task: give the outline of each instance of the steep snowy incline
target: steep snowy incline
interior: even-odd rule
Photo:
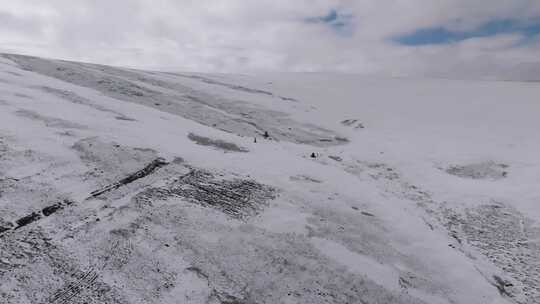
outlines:
[[[222,75],[152,72],[30,57],[9,54],[0,56],[0,303],[379,303],[537,303],[540,299],[540,216],[538,183],[540,179],[540,142],[535,130],[539,130],[540,87],[533,83],[475,82],[373,78],[328,74]]]

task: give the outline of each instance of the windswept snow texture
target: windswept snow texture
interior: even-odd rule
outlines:
[[[260,136],[266,131],[270,133],[276,139],[319,146],[334,145],[342,143],[336,133],[312,124],[296,122],[285,113],[273,110],[269,107],[261,107],[244,100],[227,98],[227,96],[217,96],[211,93],[183,84],[182,80],[184,75],[169,73],[152,73],[101,66],[61,61],[53,61],[32,57],[12,55],[4,55],[9,59],[14,61],[26,70],[31,71],[80,86],[94,89],[107,96],[156,108],[166,112],[182,116],[208,126],[243,136],[255,137]],[[228,89],[239,90],[255,95],[263,93],[278,102],[283,102],[288,98],[281,97],[276,99],[273,94],[260,90],[250,89],[240,86],[227,85],[220,82],[214,82],[199,76],[192,76],[195,80],[207,83],[225,85]],[[58,91],[44,86],[44,91],[59,95],[74,102],[83,103],[83,99],[79,98],[72,92]]]
[[[483,82],[401,79],[319,74],[216,75],[152,72],[30,57],[9,54],[0,56],[0,304],[39,303],[186,303],[190,304],[361,303],[466,303],[540,303],[540,143],[539,139],[540,85],[533,83]]]

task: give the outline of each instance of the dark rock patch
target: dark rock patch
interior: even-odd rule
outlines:
[[[135,119],[124,116],[116,116],[115,119],[125,121],[136,121]]]
[[[343,143],[345,143],[349,142],[349,139],[348,139],[344,137],[341,137],[338,136],[334,137],[335,141]]]
[[[90,193],[90,197],[97,197],[105,193],[119,188],[123,186],[145,177],[151,174],[158,169],[168,164],[163,158],[157,158],[149,164],[142,169],[112,184],[106,186],[100,189],[94,191]]]
[[[329,158],[335,161],[340,162],[344,159],[340,158],[342,157],[336,156],[331,155],[327,157],[329,157]]]
[[[46,207],[42,209],[42,211],[43,215],[48,217],[49,216],[65,208],[66,207],[71,205],[75,203],[74,202],[67,200],[62,201],[64,202],[60,202]]]
[[[356,129],[364,129],[365,127],[362,122],[361,122],[357,119],[347,119],[342,121],[341,120],[341,124],[345,126],[352,127]]]
[[[295,181],[299,181],[315,183],[322,183],[322,181],[305,175],[296,175],[290,177],[290,180]]]
[[[42,217],[41,214],[34,212],[17,220],[16,221],[17,227],[14,229],[18,229],[21,228],[38,220]]]
[[[511,292],[510,294],[508,290],[507,292],[507,288],[513,286],[513,284],[508,281],[507,281],[496,275],[494,275],[493,278],[495,282],[495,286],[498,290],[501,295],[507,296],[511,297]]]

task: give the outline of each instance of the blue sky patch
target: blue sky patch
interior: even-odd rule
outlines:
[[[452,31],[442,27],[436,27],[420,29],[413,32],[395,37],[392,40],[402,45],[415,46],[453,43],[476,37],[489,37],[504,34],[517,33],[523,35],[525,40],[530,39],[540,34],[540,19],[533,22],[524,22],[512,19],[500,19],[488,22],[481,25],[474,29],[467,31]]]

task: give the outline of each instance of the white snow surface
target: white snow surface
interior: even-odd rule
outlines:
[[[4,54],[0,58],[0,303],[463,303],[540,303],[540,98],[540,84],[533,83],[392,78],[334,74],[283,74],[237,75],[151,72]],[[122,183],[124,179],[158,159],[164,163],[133,180]],[[94,197],[90,193],[120,181],[122,185]],[[38,215],[29,224],[22,224],[31,214]],[[49,215],[49,206],[62,206]]]

